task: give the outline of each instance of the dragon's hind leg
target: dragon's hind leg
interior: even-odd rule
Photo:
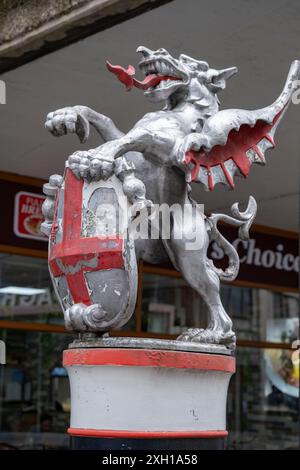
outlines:
[[[239,228],[239,238],[247,240],[249,236],[249,229],[255,217],[257,206],[254,198],[250,196],[246,210],[243,212],[240,211],[237,204],[234,204],[231,209],[233,216],[218,214],[212,214],[201,224],[199,217],[195,223],[198,230],[202,235],[204,242],[202,247],[198,249],[198,252],[186,250],[185,254],[177,261],[180,265],[180,269],[190,286],[196,290],[206,303],[209,314],[209,321],[207,330],[191,329],[181,335],[178,339],[185,341],[192,341],[223,344],[233,349],[235,345],[235,335],[232,330],[232,323],[223,306],[220,297],[220,280],[233,280],[237,275],[239,268],[239,256],[235,248],[225,238],[218,229],[217,224],[219,220],[226,222]],[[223,270],[215,267],[212,261],[207,256],[207,249],[209,241],[214,241],[222,248],[229,259],[229,263],[227,269]]]
[[[184,223],[179,226],[183,228],[181,236],[174,237],[176,227],[177,219],[174,219],[174,230],[169,244],[165,241],[164,243],[169,255],[187,282],[199,295],[203,300],[207,308],[208,320],[206,329],[195,328],[187,330],[178,339],[184,341],[190,341],[202,343],[219,344],[223,344],[231,348],[235,347],[235,336],[232,330],[232,323],[223,306],[219,295],[220,285],[219,276],[211,261],[207,257],[207,251],[209,243],[209,236],[207,232],[207,226],[204,216],[196,210],[186,210],[184,216]]]
[[[184,263],[181,263],[180,269],[188,284],[201,296],[207,308],[208,316],[208,324],[206,329],[195,328],[189,329],[179,336],[178,340],[202,343],[219,344],[223,344],[232,349],[235,348],[235,335],[232,329],[232,323],[223,306],[220,298],[219,289],[219,279],[213,268],[209,259],[203,257],[202,253],[189,252],[192,254],[185,257]],[[191,263],[198,258],[197,269],[191,269]],[[189,260],[189,257],[194,258]],[[201,261],[199,264],[199,257]]]

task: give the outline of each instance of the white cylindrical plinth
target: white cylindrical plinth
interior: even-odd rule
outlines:
[[[211,353],[148,349],[104,348],[96,348],[91,347],[70,349],[64,352],[64,365],[68,371],[71,388],[71,424],[68,432],[73,436],[134,439],[179,438],[218,438],[227,436],[226,423],[226,403],[229,380],[235,370],[235,358],[231,356]]]

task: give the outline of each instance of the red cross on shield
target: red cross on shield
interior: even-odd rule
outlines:
[[[67,169],[65,177],[62,241],[55,245],[55,231],[57,227],[57,207],[60,194],[57,194],[55,211],[52,230],[49,254],[49,266],[51,274],[54,278],[65,276],[68,287],[74,303],[82,303],[89,306],[93,303],[91,299],[89,290],[85,276],[86,272],[111,269],[115,268],[120,269],[124,269],[123,251],[123,236],[116,234],[112,236],[104,237],[97,236],[93,237],[82,237],[82,211],[83,191],[84,181],[76,178],[69,168]]]

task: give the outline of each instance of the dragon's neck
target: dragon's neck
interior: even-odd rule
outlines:
[[[215,114],[218,110],[218,106],[204,106],[196,102],[192,102],[186,101],[179,104],[171,110],[173,113],[177,113],[180,117],[180,119],[184,125],[187,133],[194,132],[200,132],[202,129],[205,122],[211,115]]]
[[[167,108],[180,114],[187,125],[191,125],[191,132],[198,131],[202,128],[204,123],[209,117],[218,112],[219,108],[219,101],[216,94],[210,91],[207,87],[197,81],[192,81],[187,89],[181,91],[171,96]]]

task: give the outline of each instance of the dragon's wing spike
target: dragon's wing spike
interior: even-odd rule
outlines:
[[[294,60],[291,64],[285,84],[283,89],[281,93],[278,97],[273,104],[275,111],[275,115],[285,107],[288,105],[291,99],[292,95],[295,90],[295,86],[296,80],[299,80],[300,76],[300,60]],[[270,106],[262,109],[263,112],[266,109],[270,108]]]

